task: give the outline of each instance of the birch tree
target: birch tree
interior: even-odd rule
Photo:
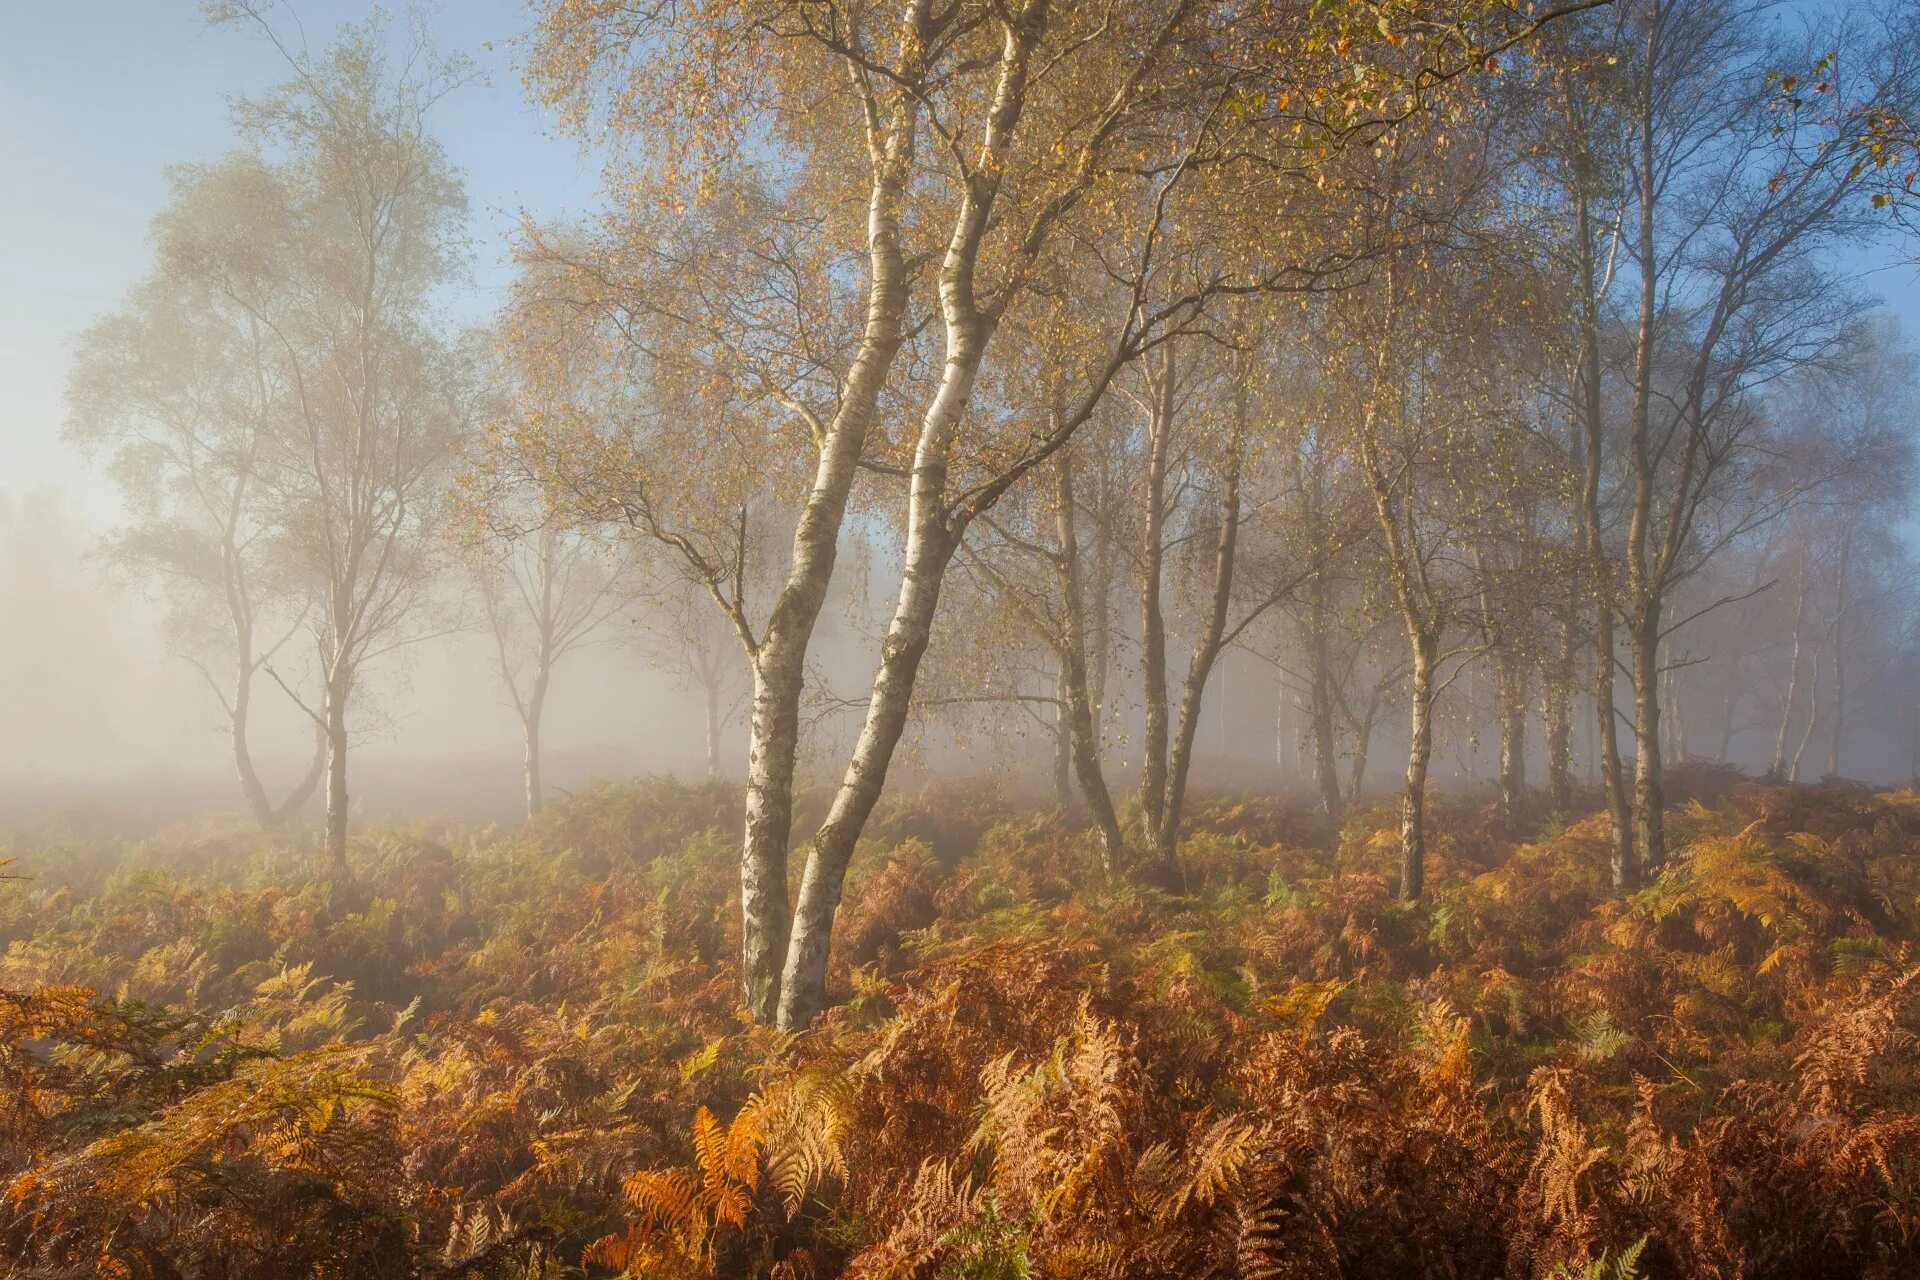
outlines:
[[[1620,54],[1629,65],[1626,114],[1631,145],[1625,168],[1633,201],[1625,243],[1630,260],[1632,341],[1624,464],[1628,512],[1619,607],[1628,634],[1636,745],[1633,791],[1634,862],[1623,881],[1659,865],[1665,857],[1660,714],[1661,643],[1675,625],[1666,608],[1677,585],[1743,526],[1723,522],[1710,533],[1703,518],[1740,469],[1757,435],[1753,391],[1829,351],[1858,302],[1823,257],[1823,249],[1863,233],[1867,204],[1845,141],[1860,114],[1905,101],[1914,93],[1912,50],[1858,38],[1845,26],[1805,35],[1805,46],[1844,47],[1824,85],[1835,107],[1812,116],[1769,111],[1769,68],[1795,59],[1767,34],[1766,7],[1645,0],[1625,9]]]
[[[69,384],[69,436],[91,451],[111,451],[111,468],[131,516],[108,543],[114,560],[162,592],[172,641],[221,703],[242,796],[255,820],[272,827],[300,812],[315,793],[325,764],[325,740],[319,734],[308,770],[274,799],[256,766],[253,738],[255,694],[264,666],[278,658],[316,605],[312,584],[289,554],[287,511],[272,501],[291,395],[272,338],[260,320],[191,272],[162,272],[136,288],[122,311],[91,326],[83,336]],[[238,161],[206,170],[175,171],[173,202],[155,223],[162,239],[219,216],[221,205],[265,176],[251,163]],[[255,271],[246,286],[249,295],[272,293],[276,283]]]
[[[619,606],[612,552],[598,540],[566,528],[552,515],[537,512],[530,526],[490,540],[469,553],[475,585],[494,646],[496,668],[522,730],[525,813],[530,820],[543,809],[542,726],[553,676],[562,659],[588,643]]]
[[[812,461],[782,585],[758,619],[748,617],[742,593],[727,593],[725,559],[662,516],[652,495],[634,494],[640,524],[685,555],[735,629],[753,670],[742,880],[744,997],[756,1020],[775,1021],[791,916],[787,872],[807,651],[829,591],[843,523],[889,372],[907,336],[911,263],[901,227],[935,65],[972,17],[916,0],[887,15],[838,6],[704,1],[674,8],[597,9],[555,5],[542,14],[534,38],[529,77],[538,98],[562,111],[568,123],[608,142],[639,140],[657,149],[665,177],[622,211],[644,227],[718,185],[732,192],[750,186],[763,136],[798,156],[830,158],[784,196],[750,206],[738,254],[676,253],[673,242],[643,240],[627,279],[661,279],[673,265],[684,267],[671,308],[649,286],[621,293],[604,287],[586,293],[617,326],[641,317],[667,324],[679,350],[729,378],[753,412],[802,430]],[[853,337],[843,343],[811,331],[808,318],[831,318],[834,307],[801,288],[796,257],[837,232],[860,247],[855,259],[826,259],[859,279]],[[742,278],[759,282],[743,299],[735,291]]]
[[[349,29],[319,54],[287,42],[264,6],[232,0],[208,8],[215,22],[254,33],[281,54],[291,77],[281,88],[237,105],[238,122],[254,151],[244,197],[221,203],[215,217],[171,227],[160,248],[167,269],[195,275],[262,328],[287,391],[287,412],[271,477],[273,503],[285,513],[289,552],[318,587],[309,627],[319,690],[295,694],[326,740],[326,851],[337,875],[347,873],[349,705],[371,662],[420,634],[427,589],[437,568],[435,533],[456,448],[475,420],[477,353],[444,335],[434,313],[435,291],[458,275],[464,248],[465,201],[461,185],[427,126],[427,113],[466,76],[463,64],[434,55],[416,14],[402,59],[389,60],[380,22]],[[271,663],[266,668],[289,693],[295,689]]]
[[[1125,6],[1025,3],[906,4],[889,11],[827,0],[708,0],[635,9],[557,5],[544,12],[531,59],[535,87],[574,124],[615,141],[643,139],[676,219],[758,170],[771,205],[747,242],[759,246],[800,227],[859,289],[857,338],[824,360],[816,329],[786,327],[771,347],[812,362],[800,385],[736,355],[753,330],[715,323],[732,286],[707,293],[698,266],[673,284],[693,305],[662,308],[753,382],[753,397],[805,422],[816,454],[815,478],[797,523],[789,578],[761,628],[737,625],[756,679],[742,866],[746,996],[753,1016],[804,1026],[821,1008],[827,949],[847,860],[882,790],[938,606],[941,582],[969,525],[1072,440],[1120,371],[1222,293],[1313,287],[1352,263],[1351,245],[1330,243],[1312,210],[1339,209],[1308,175],[1328,149],[1372,137],[1415,109],[1432,85],[1459,77],[1545,19],[1446,6],[1410,7],[1400,30],[1298,4],[1258,15],[1195,0]],[[861,733],[825,822],[810,841],[799,899],[789,917],[785,890],[800,674],[862,458],[906,473],[904,571]],[[999,326],[1057,272],[1071,248],[1112,284],[1102,355],[1081,371],[1071,408],[1039,438],[1004,429],[1032,417],[981,412],[1000,379],[987,357]],[[895,368],[919,300],[935,376]],[[897,446],[866,452],[883,398],[914,424]],[[1353,62],[1320,57],[1333,50],[1392,50],[1394,75],[1355,75]],[[1231,224],[1237,231],[1224,258],[1168,248],[1168,239],[1194,245]],[[1291,213],[1256,244],[1243,234],[1282,191]],[[744,266],[758,280],[776,259],[763,254]],[[805,314],[833,314],[782,287]],[[1489,15],[1499,41],[1475,38]]]

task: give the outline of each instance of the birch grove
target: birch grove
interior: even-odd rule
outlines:
[[[351,880],[350,744],[365,737],[395,651],[455,633],[482,644],[519,742],[517,806],[535,826],[550,793],[550,690],[603,699],[604,661],[660,670],[695,710],[622,727],[631,737],[680,736],[715,795],[738,795],[739,1000],[753,1022],[800,1032],[836,1002],[835,922],[902,777],[969,771],[1044,790],[1106,893],[1187,897],[1197,801],[1237,788],[1299,791],[1328,832],[1390,804],[1394,893],[1415,911],[1458,848],[1432,831],[1436,795],[1482,799],[1500,831],[1603,808],[1611,890],[1629,895],[1663,875],[1670,778],[1713,761],[1787,779],[1842,778],[1912,734],[1911,549],[1913,357],[1848,256],[1896,246],[1913,206],[1902,179],[1920,87],[1913,16],[1893,3],[1828,14],[1695,0],[1351,4],[1198,0],[707,0],[637,5],[541,0],[517,49],[528,98],[602,169],[587,207],[520,216],[481,324],[453,320],[472,245],[461,178],[433,129],[471,71],[424,36],[370,22],[315,48],[277,6],[230,0],[208,15],[261,41],[286,83],[234,104],[241,151],[174,174],[149,278],[85,336],[70,387],[70,435],[112,462],[139,505],[113,542],[116,563],[167,598],[176,647],[217,697],[242,797],[260,822],[292,823],[318,791],[329,875]],[[306,771],[259,764],[253,725],[291,708],[314,737]]]

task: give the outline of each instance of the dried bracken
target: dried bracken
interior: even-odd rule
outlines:
[[[1444,848],[1428,905],[1399,905],[1378,865],[1397,856],[1388,813],[1317,849],[1286,805],[1205,806],[1183,851],[1192,894],[1178,899],[1102,878],[1097,842],[992,802],[903,805],[853,867],[848,953],[833,962],[835,1008],[817,1030],[794,1038],[737,1019],[732,869],[721,837],[738,815],[714,790],[650,783],[560,799],[518,839],[391,839],[355,903],[190,831],[130,853],[80,856],[59,869],[29,856],[1,895],[0,1255],[9,1274],[543,1276],[584,1264],[589,1274],[919,1280],[952,1277],[1718,1277],[1912,1274],[1920,1243],[1920,886],[1910,797],[1750,784],[1672,815],[1683,842],[1659,879],[1622,901],[1605,892],[1607,846],[1590,823],[1519,845],[1452,809],[1433,814]]]

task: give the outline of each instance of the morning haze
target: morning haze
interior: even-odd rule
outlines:
[[[1920,17],[1911,4],[1679,0],[532,0],[381,9],[346,0],[204,0],[17,14],[0,55],[0,378],[0,1077],[0,1271],[24,1276],[1527,1277],[1902,1275],[1920,1267],[1920,1066],[1920,551],[1915,534]]]

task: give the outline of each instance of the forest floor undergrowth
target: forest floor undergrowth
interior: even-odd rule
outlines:
[[[834,937],[831,1013],[799,1037],[749,1025],[738,1014],[737,802],[731,789],[648,781],[565,796],[520,831],[385,827],[359,838],[350,883],[332,883],[298,839],[215,818],[136,841],[16,839],[0,899],[0,1276],[318,1276],[973,1277],[1916,1277],[1920,1263],[1920,793],[1774,785],[1703,770],[1676,780],[1669,864],[1632,895],[1608,889],[1605,817],[1505,819],[1490,810],[1437,804],[1426,902],[1396,902],[1394,817],[1383,807],[1334,828],[1303,800],[1220,796],[1201,805],[1182,848],[1186,895],[1103,880],[1093,840],[1067,816],[1009,805],[985,787],[946,787],[892,803],[857,858]]]

